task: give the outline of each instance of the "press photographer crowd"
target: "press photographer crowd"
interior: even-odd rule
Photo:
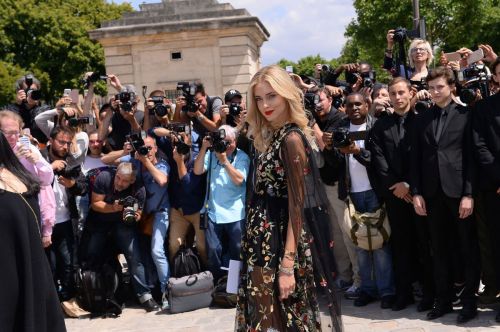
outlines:
[[[237,307],[237,331],[292,325],[298,332],[319,324],[315,315],[316,300],[301,306],[292,300],[306,298],[310,288],[327,297],[333,280],[333,315],[340,321],[332,329],[341,330],[339,296],[360,308],[378,300],[382,309],[400,311],[417,302],[415,309],[428,321],[456,311],[457,325],[477,317],[479,304],[487,306],[497,303],[500,290],[500,228],[498,213],[500,195],[500,59],[489,45],[479,45],[476,52],[465,48],[435,56],[429,42],[414,37],[411,32],[401,28],[388,31],[383,65],[364,62],[343,64],[335,68],[317,63],[314,78],[286,73],[287,83],[276,78],[285,71],[274,66],[263,68],[254,78],[247,95],[230,88],[223,97],[207,95],[202,82],[177,82],[177,97],[169,100],[164,90],[143,88],[141,93],[132,85],[123,85],[115,74],[85,73],[81,87],[69,87],[53,107],[44,103],[39,80],[30,73],[16,81],[16,99],[0,111],[0,190],[18,192],[6,180],[11,173],[37,195],[18,211],[20,218],[36,218],[35,239],[39,235],[52,275],[18,282],[53,288],[67,317],[120,315],[125,305],[141,305],[147,312],[163,310],[172,314],[210,306]],[[281,137],[283,130],[264,132],[259,126],[259,116],[271,123],[284,101],[292,114],[294,94],[302,99],[300,120],[305,114],[308,129],[291,141]],[[268,282],[269,292],[292,308],[284,325],[268,320],[276,305],[250,297]],[[106,104],[98,105],[94,96],[95,83],[103,79],[117,92]],[[243,261],[239,293],[228,291],[228,271],[233,261]],[[293,222],[296,218],[311,238],[309,250]],[[388,70],[392,78],[388,84],[377,83],[376,71]],[[296,190],[296,180],[304,187],[315,186],[314,192]],[[53,319],[34,316],[27,324]],[[0,195],[1,205],[9,206],[9,196]],[[288,229],[268,221],[284,219]],[[282,128],[296,123],[293,113]],[[16,327],[20,317],[5,320]],[[295,84],[290,91],[278,87]],[[42,296],[48,307],[50,294]],[[305,153],[293,148],[305,145]],[[260,304],[266,313],[257,313]]]

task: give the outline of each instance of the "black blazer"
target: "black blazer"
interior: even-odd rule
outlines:
[[[378,119],[374,125],[370,133],[371,137],[370,146],[372,165],[379,179],[380,190],[380,194],[386,197],[393,197],[392,191],[388,188],[396,183],[401,182],[409,183],[410,154],[411,140],[411,131],[416,119],[416,114],[411,111],[406,114],[403,124],[404,131],[401,138],[398,129],[398,121],[399,115],[391,114]]]
[[[435,105],[430,109],[418,116],[412,136],[412,144],[410,174],[410,181],[411,191],[413,195],[433,196],[439,191],[439,186],[448,197],[457,198],[473,195],[474,186],[474,165],[472,153],[472,143],[471,112],[469,108],[458,105],[452,101],[448,107],[448,111],[440,141],[436,141],[435,132],[440,115],[439,108]]]
[[[472,115],[473,131],[473,139],[479,172],[480,176],[479,185],[482,190],[489,190],[496,191],[500,186],[500,94],[496,94],[477,103],[474,111]]]

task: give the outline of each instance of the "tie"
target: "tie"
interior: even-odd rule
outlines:
[[[441,111],[440,117],[439,115],[436,131],[436,141],[439,141],[440,137],[442,134],[444,126],[446,119],[447,114],[447,110],[443,109]]]

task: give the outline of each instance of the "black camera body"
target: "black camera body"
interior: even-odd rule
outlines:
[[[72,127],[77,127],[84,124],[94,125],[94,118],[92,117],[87,117],[89,116],[85,117],[72,117],[68,118],[68,125]]]
[[[163,103],[164,97],[160,96],[153,96],[151,98],[154,105],[152,109],[150,109],[150,115],[156,115],[160,117],[163,117],[168,114],[171,108],[171,106],[170,105],[166,105]]]
[[[41,99],[42,97],[41,91],[37,89],[31,89],[32,84],[33,86],[33,82],[34,76],[31,74],[27,74],[29,75],[25,75],[25,77],[24,81],[27,87],[28,88],[24,89],[25,93],[26,93],[26,97],[30,97],[33,100],[37,101]],[[24,98],[23,102],[27,102],[26,98],[25,100]]]
[[[229,107],[229,113],[226,119],[226,123],[231,126],[234,127],[238,126],[237,125],[235,119],[236,117],[240,117],[239,116],[243,110],[239,103],[230,103],[228,107]]]
[[[207,136],[212,144],[212,147],[209,149],[218,153],[222,153],[226,151],[229,145],[229,143],[225,140],[226,134],[224,129],[218,129],[217,131],[213,132],[209,132],[208,131]]]
[[[165,128],[169,130],[178,133],[183,133],[187,132],[186,129],[187,125],[185,123],[173,122],[174,123],[169,123]]]
[[[200,106],[200,104],[196,102],[195,101],[194,97],[196,93],[196,87],[194,83],[186,82],[178,82],[177,85],[177,90],[182,92],[183,97],[186,99],[186,104],[182,109],[182,111],[186,112],[190,112],[194,113],[199,110]]]
[[[134,92],[132,92],[123,91],[118,94],[115,95],[115,100],[119,100],[120,102],[120,106],[119,104],[120,109],[124,111],[129,113],[132,112],[132,107],[134,106],[136,97],[136,96]]]
[[[407,30],[406,28],[402,27],[397,27],[394,31],[394,42],[403,42],[408,38],[420,38],[420,31],[418,30]]]
[[[349,128],[343,127],[339,127],[334,130],[332,137],[333,142],[333,146],[337,148],[342,148],[349,147],[353,141],[360,140],[365,140],[367,136],[367,131],[362,131],[350,132]]]
[[[126,136],[127,140],[132,146],[134,150],[135,151],[141,155],[145,156],[149,153],[150,149],[149,148],[145,146],[145,141],[144,143],[145,134],[144,136],[142,131],[139,135],[139,133],[131,134]]]
[[[350,85],[354,85],[358,80],[358,78],[362,78],[362,87],[371,88],[372,88],[376,81],[376,72],[372,71],[367,71],[369,72],[358,73],[360,72],[346,72],[345,75],[346,82],[350,84]]]
[[[311,112],[316,110],[316,106],[320,101],[320,97],[318,94],[311,92],[306,92],[304,95],[304,107]]]
[[[102,74],[98,71],[96,71],[94,72],[86,78],[82,78],[81,81],[82,85],[83,83],[84,88],[89,88],[87,87],[91,84],[89,83],[95,83],[100,80],[105,81],[106,81],[108,77],[107,76],[106,74]]]
[[[463,85],[459,95],[460,96],[460,100],[466,104],[469,104],[475,101],[477,97],[477,90],[479,90],[482,98],[486,98],[490,95],[489,82],[491,75],[487,67],[483,64],[474,64],[469,67],[463,70],[462,74],[465,81],[467,81]]]
[[[424,100],[420,100],[416,102],[414,107],[416,112],[418,113],[422,113],[431,108],[434,104],[432,100],[430,99],[426,99]]]
[[[66,166],[66,167],[58,171],[55,171],[54,173],[55,175],[63,177],[67,179],[75,179],[79,177],[81,173],[81,167],[80,165],[76,165],[71,167]]]
[[[126,197],[118,200],[118,204],[123,205],[124,209],[123,210],[123,222],[128,225],[133,225],[137,223],[137,221],[135,215],[139,208],[139,206],[138,202],[136,198],[132,196],[128,196]]]

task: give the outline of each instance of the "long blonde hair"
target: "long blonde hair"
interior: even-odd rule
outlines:
[[[260,112],[257,106],[254,95],[254,90],[257,84],[265,82],[269,83],[276,93],[285,99],[287,104],[286,110],[288,113],[288,122],[296,124],[306,135],[310,140],[312,136],[311,130],[308,126],[308,122],[302,102],[303,98],[302,93],[296,86],[286,71],[276,65],[272,65],[261,68],[253,77],[249,85],[248,94],[249,109],[246,119],[249,125],[248,135],[253,136],[255,148],[261,152],[266,150],[270,143],[274,130],[271,125]]]
[[[409,63],[411,68],[414,68],[415,66],[413,59],[413,55],[412,55],[411,51],[413,48],[417,48],[417,46],[421,46],[422,48],[426,49],[427,53],[427,58],[426,63],[428,68],[430,66],[434,58],[433,53],[431,46],[429,42],[423,39],[421,39],[415,38],[417,39],[413,39],[409,47],[408,52]]]

